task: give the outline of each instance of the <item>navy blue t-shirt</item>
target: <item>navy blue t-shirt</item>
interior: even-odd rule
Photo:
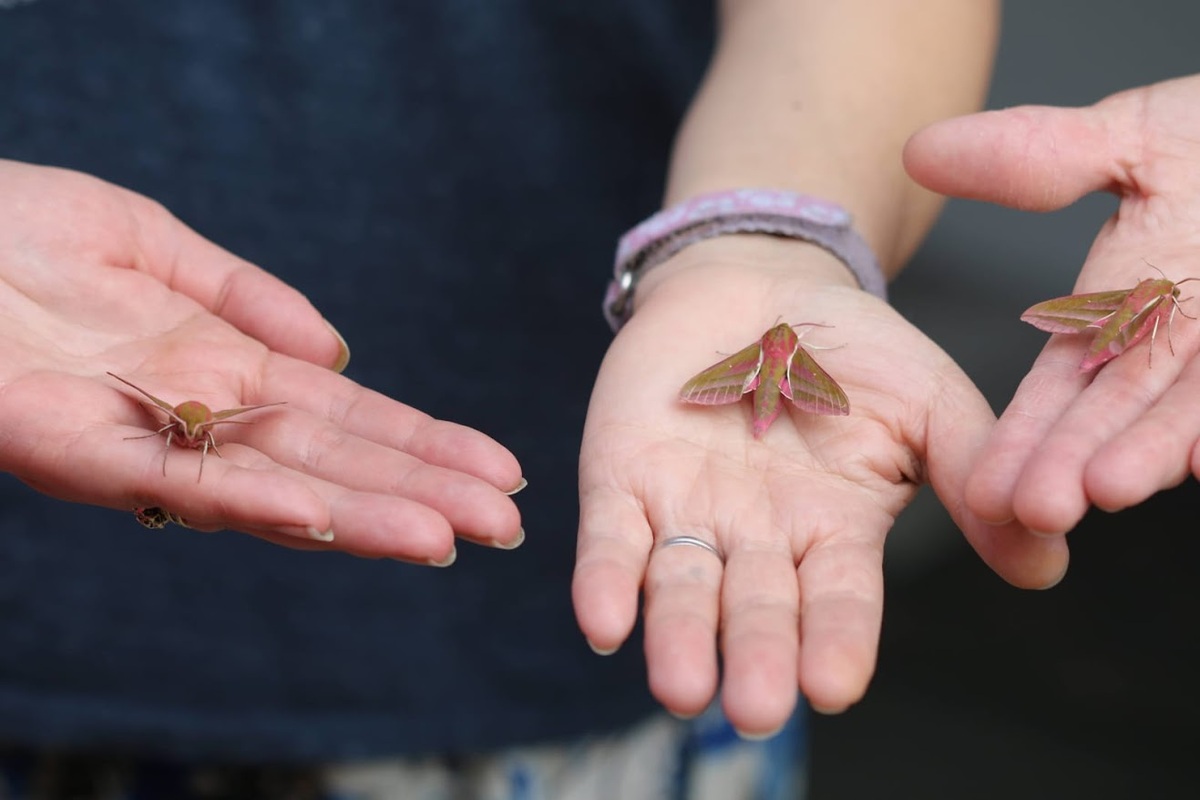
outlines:
[[[0,475],[0,741],[127,749],[192,757],[322,760],[486,748],[607,730],[636,721],[651,710],[638,634],[613,658],[593,655],[576,627],[568,593],[577,530],[577,449],[592,379],[610,336],[598,309],[619,232],[657,208],[671,139],[711,47],[711,4],[692,0],[438,0],[431,2],[36,0],[0,3],[0,157],[80,169],[157,199],[199,232],[304,291],[352,345],[349,377],[434,415],[476,427],[513,449],[531,485],[518,497],[528,541],[511,553],[463,544],[450,570],[285,550],[243,535],[143,530],[129,513],[58,503]]]

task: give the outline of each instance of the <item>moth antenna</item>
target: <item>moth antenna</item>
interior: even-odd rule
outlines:
[[[1156,271],[1165,279],[1168,278],[1163,271],[1155,265],[1150,262],[1144,257],[1142,257],[1143,262],[1150,267]]]
[[[168,422],[164,429],[174,426],[176,424],[183,424],[183,420],[169,407],[154,405],[142,401],[138,401],[141,406],[150,412],[159,411],[167,415]]]
[[[837,326],[831,324],[810,322],[804,322],[800,323],[789,323],[793,329],[800,328],[805,328],[805,330],[801,330],[797,332],[797,338],[802,339],[804,335],[808,332],[807,328],[817,327],[831,329]],[[826,350],[839,349],[845,346],[845,343],[834,346],[822,346],[805,343],[806,347],[817,350]]]
[[[172,413],[172,407],[164,401],[125,379],[110,371],[105,373],[132,388],[153,402],[156,407],[170,414]]]
[[[789,326],[794,329],[801,328],[817,327],[826,328],[832,328],[837,327],[831,324],[811,322],[802,322],[800,323],[789,323]],[[799,335],[802,332],[798,332]]]

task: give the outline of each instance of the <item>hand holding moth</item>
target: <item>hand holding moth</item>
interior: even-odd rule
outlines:
[[[793,709],[799,688],[819,710],[839,711],[861,698],[873,670],[882,611],[882,547],[894,519],[927,479],[941,497],[953,497],[995,420],[985,400],[949,357],[889,306],[856,288],[845,269],[822,251],[802,243],[731,236],[692,245],[641,284],[638,311],[613,342],[601,367],[590,404],[580,459],[581,522],[574,590],[577,619],[592,646],[603,652],[621,646],[635,624],[644,591],[645,644],[652,692],[670,711],[685,715],[700,712],[719,690],[727,717],[743,732],[762,735],[777,728]],[[950,511],[987,562],[1016,584],[1036,587],[1055,581],[1063,569],[1060,547],[1020,532],[986,526],[957,506]],[[791,384],[808,390],[808,410],[786,400],[756,410],[744,389],[779,386],[790,355],[792,368],[819,360],[819,372]],[[831,325],[811,328],[812,352],[797,362],[792,327],[771,324],[778,319]],[[662,541],[680,535],[710,542],[724,558],[695,547],[657,547]],[[741,400],[703,408],[680,400],[684,384],[703,397]],[[722,363],[688,380],[718,353],[739,349]],[[771,353],[765,330],[786,345]]]
[[[1069,531],[1092,505],[1108,510],[1125,509],[1200,472],[1200,358],[1200,326],[1185,317],[1197,315],[1188,302],[1200,273],[1200,193],[1200,77],[1190,77],[1120,93],[1087,108],[1024,107],[973,115],[936,124],[914,136],[906,150],[906,165],[914,178],[935,191],[1041,212],[1061,208],[1093,190],[1119,194],[1120,210],[1101,227],[1071,295],[1034,305],[1025,315],[1028,322],[1061,335],[1052,337],[1016,393],[974,469],[964,499],[975,514],[996,522],[1015,519],[1031,530],[1053,535]]]
[[[188,526],[207,530],[231,528],[286,545],[442,564],[453,559],[456,535],[501,547],[520,540],[520,514],[506,493],[520,484],[520,467],[508,451],[482,433],[435,419],[354,383],[329,368],[345,360],[339,338],[300,292],[201,238],[153,202],[113,185],[73,172],[0,161],[0,395],[0,468],[48,495],[122,510],[144,523],[186,520]],[[226,422],[244,407],[282,404],[246,417],[254,424],[221,426],[212,438],[213,423]],[[155,419],[138,401],[148,401],[159,416]]]

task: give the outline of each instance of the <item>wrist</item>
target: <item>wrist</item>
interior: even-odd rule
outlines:
[[[604,314],[615,332],[628,320],[633,311],[635,290],[645,274],[679,253],[711,239],[738,234],[767,234],[789,240],[800,240],[822,248],[837,258],[862,289],[886,300],[886,280],[871,248],[852,226],[850,214],[838,205],[819,198],[785,190],[746,188],[701,195],[662,210],[626,233],[619,242],[613,278],[603,304]]]
[[[735,234],[699,242],[676,254],[646,274],[633,298],[634,309],[663,305],[702,314],[722,313],[731,317],[762,316],[769,322],[788,309],[805,307],[814,293],[830,291],[860,292],[860,287],[841,261],[824,249],[804,241],[759,234]]]

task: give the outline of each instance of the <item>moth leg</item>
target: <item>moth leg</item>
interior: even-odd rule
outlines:
[[[201,462],[197,482],[200,482],[202,475],[205,457],[210,449],[219,457],[223,457],[220,453],[211,430],[206,430],[205,434],[203,447],[201,453]]]
[[[197,483],[201,482],[202,478],[204,463],[210,444],[211,435],[206,435],[201,450],[201,459],[197,479]]]
[[[176,423],[172,420],[160,428],[150,433],[137,436],[124,437],[125,440],[133,440],[157,436],[172,429]]]
[[[1175,298],[1173,299],[1175,311],[1176,310],[1184,316],[1190,319],[1196,319],[1196,317],[1185,312],[1181,305],[1182,303],[1193,299],[1190,295],[1189,297],[1181,299]],[[1173,316],[1174,311],[1172,313]]]
[[[165,444],[162,465],[162,474],[165,479],[166,476],[166,465],[167,459],[170,449],[171,442],[174,434],[174,429],[167,431],[166,446]]]
[[[223,457],[220,453],[214,437],[211,431],[208,431],[206,435],[206,452],[209,446],[218,457]]]

